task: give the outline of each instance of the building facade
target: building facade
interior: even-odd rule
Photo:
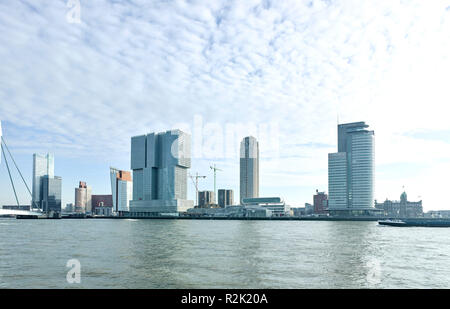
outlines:
[[[211,206],[215,204],[215,199],[214,192],[212,191],[199,191],[198,194],[198,207],[207,207]]]
[[[279,197],[260,197],[256,198],[244,198],[241,205],[247,208],[250,207],[260,207],[265,208],[271,211],[272,216],[278,217],[289,216],[291,211],[289,206]]]
[[[33,154],[32,189],[32,195],[31,208],[38,208],[42,209],[41,200],[42,202],[42,182],[41,177],[46,176],[53,178],[54,176],[54,155],[52,154],[43,155],[37,154]]]
[[[137,216],[154,215],[183,212],[193,207],[193,201],[187,200],[187,172],[191,165],[191,140],[190,135],[179,130],[173,130],[160,133],[153,133],[145,135],[132,137],[131,142],[131,168],[133,172],[133,198],[130,204],[130,213]]]
[[[313,197],[314,213],[317,214],[323,214],[327,213],[328,209],[328,195],[324,192],[320,192],[317,190],[316,189],[316,193]]]
[[[75,189],[75,207],[74,212],[79,213],[85,213],[89,214],[92,213],[92,191],[91,187],[87,186],[86,182],[79,181],[79,187]]]
[[[96,206],[94,214],[97,216],[112,216],[113,214],[113,207],[111,206],[107,206],[101,205],[97,207]]]
[[[369,214],[375,210],[374,199],[374,131],[367,130],[368,126],[363,122],[356,122],[354,123],[342,124],[338,125],[338,152],[329,154],[328,161],[329,197],[329,210],[331,214],[362,215]]]
[[[46,175],[41,177],[41,196],[42,200],[40,202],[42,211],[50,215],[50,216],[60,214],[61,212],[61,206],[62,200],[61,202],[62,192],[62,178],[57,176],[51,177]]]
[[[255,137],[250,136],[245,138],[241,141],[240,148],[240,202],[247,198],[255,198],[259,197],[259,144]]]
[[[65,208],[64,211],[64,212],[69,213],[74,212],[74,204],[72,203],[67,203]]]
[[[218,192],[218,205],[223,208],[228,206],[232,206],[234,202],[234,194],[233,190],[227,189],[219,189]]]
[[[375,203],[376,208],[383,211],[384,216],[394,218],[416,218],[424,216],[423,212],[422,201],[412,202],[407,200],[407,196],[406,192],[403,192],[400,197],[400,201],[394,201],[386,199],[383,203]]]
[[[2,209],[13,210],[17,210],[30,211],[30,206],[28,205],[4,205],[3,204]]]
[[[313,205],[309,203],[305,203],[305,215],[312,215],[314,212],[314,207]]]
[[[132,172],[119,170],[111,167],[110,170],[111,184],[111,188],[113,203],[113,212],[121,215],[126,213],[130,211],[130,202],[133,198],[133,183],[131,173]]]
[[[112,210],[113,208],[113,202],[112,195],[92,195],[92,213],[96,214],[96,208],[99,207],[110,207]]]

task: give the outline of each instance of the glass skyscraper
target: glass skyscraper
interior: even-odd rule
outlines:
[[[131,142],[131,168],[133,172],[133,199],[130,203],[130,213],[137,216],[156,215],[162,213],[175,213],[186,210],[193,207],[193,201],[187,200],[187,172],[191,165],[191,139],[190,135],[180,130],[172,130],[156,134],[154,133],[140,136],[132,137]]]
[[[31,207],[33,208],[37,207],[42,209],[41,200],[42,202],[42,184],[41,177],[46,176],[53,178],[54,176],[54,154],[49,154],[45,155],[33,154],[33,169],[32,178],[33,176],[32,183],[33,181],[32,190],[32,202]]]
[[[51,213],[56,214],[61,212],[62,178],[57,176],[51,177],[46,175],[41,178],[41,197],[42,199],[40,203],[42,208],[43,212],[50,214]]]
[[[131,173],[128,171],[124,171],[116,169],[111,167],[110,170],[111,185],[111,189],[113,201],[113,212],[120,214],[130,211],[129,204],[132,199],[133,189],[133,183]]]
[[[357,122],[353,123],[343,124],[338,125],[338,153],[329,153],[328,160],[329,200],[329,208],[330,212],[337,211],[348,211],[348,214],[361,213],[365,213],[365,211],[374,209],[374,131],[367,130],[368,126],[363,122]]]

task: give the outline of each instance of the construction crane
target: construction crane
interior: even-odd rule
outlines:
[[[210,166],[210,170],[211,168],[214,172],[214,203],[216,199],[216,172],[218,171],[222,171],[221,169],[217,168],[215,164],[212,166]]]
[[[193,182],[196,190],[196,205],[194,206],[198,206],[198,179],[201,178],[206,178],[206,176],[197,175],[199,174],[197,172],[195,176],[191,175],[189,175],[189,176]],[[195,182],[194,180],[195,177]]]

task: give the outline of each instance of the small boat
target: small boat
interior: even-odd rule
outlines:
[[[379,223],[377,224],[383,225],[394,226],[401,227],[408,226],[404,221],[400,220],[381,220],[377,222]]]

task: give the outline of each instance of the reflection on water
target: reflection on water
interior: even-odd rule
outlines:
[[[0,219],[0,287],[22,288],[427,288],[450,288],[450,229],[440,228],[399,228],[380,226],[375,222],[246,221],[170,220],[28,220]],[[81,284],[67,284],[66,277],[68,270],[66,264],[69,259],[78,259],[81,264]]]

